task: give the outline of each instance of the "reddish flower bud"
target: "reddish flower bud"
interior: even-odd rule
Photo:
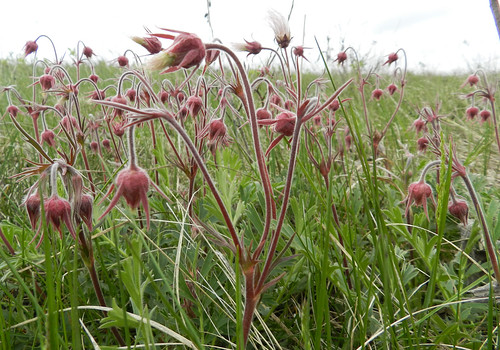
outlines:
[[[27,198],[25,202],[26,208],[32,229],[35,230],[40,214],[40,198],[38,193],[34,193]]]
[[[379,89],[381,88],[377,88],[373,90],[371,94],[371,97],[376,100],[380,100],[383,94],[383,90]]]
[[[422,152],[423,152],[427,149],[429,142],[429,141],[426,136],[419,138],[417,141],[417,149]]]
[[[397,86],[394,83],[390,84],[387,88],[387,90],[391,96],[397,91]]]
[[[328,109],[334,112],[338,110],[340,107],[340,103],[336,98],[333,102],[328,105]]]
[[[262,49],[262,45],[259,42],[255,41],[250,42],[246,40],[245,39],[245,44],[242,43],[234,45],[237,50],[242,51],[248,52],[247,56],[252,55],[250,54],[256,55],[260,53]]]
[[[469,120],[474,120],[474,119],[479,113],[479,109],[477,107],[473,106],[472,106],[468,108],[467,107],[466,114],[466,118]]]
[[[398,56],[397,53],[390,53],[387,60],[383,65],[387,64],[389,65],[394,62],[398,60]]]
[[[98,145],[97,141],[92,141],[90,144],[90,148],[92,152],[97,153],[98,151]]]
[[[264,108],[259,108],[258,110],[257,108],[256,114],[257,120],[270,119],[272,118],[271,112],[268,110]]]
[[[46,217],[47,222],[53,225],[56,230],[60,233],[62,239],[61,222],[63,221],[73,237],[76,239],[76,233],[73,226],[71,219],[71,206],[69,202],[65,199],[61,198],[57,195],[54,195],[45,201],[44,206]]]
[[[162,34],[152,34],[155,36],[172,39],[174,40],[171,46],[156,55],[150,60],[149,65],[152,70],[164,70],[160,73],[167,73],[175,71],[182,68],[187,69],[195,66],[199,66],[205,57],[205,46],[199,37],[192,33],[180,32],[177,36]]]
[[[97,83],[99,79],[99,76],[95,74],[91,74],[89,77],[89,79],[95,83]]]
[[[37,51],[38,49],[38,44],[34,41],[27,41],[24,47],[25,55],[25,57],[32,53]]]
[[[42,132],[41,137],[42,143],[46,143],[47,145],[51,147],[55,147],[55,134],[52,130],[48,129],[47,129]]]
[[[102,144],[103,147],[108,150],[111,150],[110,140],[108,139],[103,139]]]
[[[345,51],[341,51],[343,52],[339,52],[337,55],[336,61],[337,61],[339,65],[344,63],[347,59],[347,55]]]
[[[127,103],[127,102],[126,98],[121,95],[116,95],[111,99],[111,103],[112,102],[118,103],[126,105]],[[114,111],[114,117],[121,117],[123,114],[123,110],[119,109],[120,108],[115,108]]]
[[[408,191],[408,195],[406,199],[405,199],[407,206],[406,205],[405,216],[409,215],[408,214],[410,205],[414,202],[416,206],[423,206],[426,217],[429,219],[427,208],[427,199],[431,198],[434,204],[434,199],[432,195],[433,191],[429,184],[428,184],[422,180],[409,184]]]
[[[285,136],[292,136],[294,131],[295,125],[295,117],[293,113],[289,112],[282,112],[276,116],[276,120],[277,120],[274,126],[274,131],[278,133],[282,134]]]
[[[69,116],[67,115],[61,119],[60,124],[62,127],[68,131],[73,127],[73,128],[78,130],[79,129],[78,122],[74,116]]]
[[[125,95],[132,103],[135,102],[136,97],[137,95],[137,91],[135,89],[131,88],[127,90]],[[118,101],[113,101],[116,102]]]
[[[203,107],[203,103],[202,99],[198,96],[191,96],[187,99],[186,104],[186,108],[188,109],[189,113],[192,117],[196,117],[202,108]]]
[[[488,110],[485,109],[479,112],[480,122],[481,124],[486,122],[490,119],[491,115],[491,112]]]
[[[43,74],[39,79],[40,86],[42,87],[42,90],[46,91],[51,89],[55,84],[55,80],[54,76],[46,74]]]
[[[17,106],[13,105],[10,105],[7,107],[7,111],[12,117],[16,117],[19,112],[19,108]]]
[[[98,221],[108,214],[122,196],[125,198],[126,202],[132,209],[137,209],[141,203],[142,204],[146,217],[148,230],[150,225],[149,211],[149,207],[147,195],[150,183],[149,177],[144,170],[136,166],[132,166],[122,170],[118,174],[116,178],[115,183],[112,188],[116,187],[116,192],[108,207],[100,217]]]
[[[233,141],[232,140],[227,133],[227,128],[222,118],[217,118],[219,119],[214,119],[207,124],[200,132],[198,136],[199,139],[203,138],[208,136],[209,141],[209,145],[219,146],[217,145],[221,144],[222,146],[226,146]]]
[[[425,120],[423,120],[421,116],[414,121],[412,126],[414,127],[417,133],[417,134],[422,131],[424,132],[427,131],[427,128]]]
[[[90,47],[86,46],[83,49],[83,55],[87,57],[87,59],[90,59],[94,54],[93,50]]]
[[[162,49],[162,45],[159,39],[153,36],[149,37],[140,37],[134,36],[136,37],[132,37],[132,40],[144,47],[150,54],[154,54],[159,53]]]
[[[129,61],[127,57],[122,55],[117,58],[117,61],[120,67],[127,67],[129,65]]]
[[[122,122],[117,122],[119,123],[114,123],[112,126],[113,132],[115,135],[121,138],[124,134],[125,132],[124,123]]]
[[[459,199],[452,199],[449,203],[448,207],[449,213],[458,219],[459,219],[464,226],[466,226],[468,221],[468,206],[466,201]]]
[[[469,75],[465,82],[461,85],[461,88],[466,87],[464,86],[469,85],[471,88],[479,83],[479,78],[477,75],[473,74],[471,75]]]
[[[169,95],[167,91],[163,90],[162,90],[159,95],[159,98],[162,103],[166,103],[168,100]]]
[[[206,51],[205,62],[206,66],[208,66],[216,60],[219,56],[220,55],[220,51],[218,50],[208,50]]]
[[[79,215],[80,217],[86,225],[89,231],[92,231],[93,227],[92,221],[93,205],[93,200],[92,196],[88,194],[84,194],[83,196],[82,194],[81,201],[79,211]]]

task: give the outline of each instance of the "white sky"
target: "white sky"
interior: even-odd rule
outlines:
[[[388,54],[402,47],[407,53],[409,67],[414,70],[454,72],[460,69],[468,72],[480,67],[488,69],[500,68],[500,41],[494,23],[488,0],[302,0],[295,0],[290,22],[293,40],[291,45],[303,45],[313,49],[306,51],[306,57],[313,61],[319,57],[314,39],[315,35],[323,51],[327,46],[327,35],[334,55],[345,45],[354,47],[361,56],[374,57],[381,60]],[[15,0],[4,3],[0,25],[0,57],[22,55],[25,42],[34,39],[41,34],[48,35],[54,42],[60,55],[68,49],[75,49],[78,41],[82,41],[101,57],[111,60],[130,48],[141,55],[146,51],[129,39],[132,35],[146,36],[145,26],[154,31],[159,27],[176,29],[195,33],[207,42],[213,38],[204,15],[207,11],[207,0],[159,0],[129,1],[85,0],[81,1],[47,0]],[[275,9],[287,17],[293,0],[211,0],[210,12],[214,35],[226,44],[248,40],[256,40],[267,46],[275,47],[272,31],[268,24],[267,14],[269,9]],[[39,42],[39,57],[52,57],[49,40],[41,38]],[[168,47],[170,42],[164,41],[164,47]]]

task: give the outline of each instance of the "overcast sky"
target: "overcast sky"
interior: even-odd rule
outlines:
[[[407,52],[409,68],[416,70],[454,72],[459,69],[468,72],[479,67],[490,69],[500,68],[500,40],[496,31],[488,0],[377,0],[295,0],[290,19],[293,40],[291,45],[302,45],[313,48],[305,52],[311,61],[318,59],[315,37],[324,51],[327,47],[327,36],[333,54],[348,46],[355,48],[361,56],[378,57],[381,61],[385,55],[402,48]],[[146,53],[141,47],[130,40],[131,35],[142,36],[146,34],[144,26],[156,32],[158,26],[196,33],[206,42],[216,37],[226,44],[248,40],[256,40],[267,46],[274,47],[272,31],[268,23],[268,10],[275,9],[288,17],[293,2],[289,0],[256,0],[250,1],[228,0],[211,0],[210,13],[213,35],[205,17],[207,10],[207,0],[195,0],[173,1],[169,0],[119,1],[94,0],[74,1],[52,0],[17,0],[4,3],[0,25],[0,57],[21,56],[26,40],[33,40],[40,34],[48,35],[54,42],[59,54],[76,47],[78,40],[82,41],[101,57],[109,60],[121,54],[127,49],[132,49],[140,54]],[[52,57],[48,40],[41,38],[39,42],[39,57]],[[164,48],[170,44],[165,41]]]

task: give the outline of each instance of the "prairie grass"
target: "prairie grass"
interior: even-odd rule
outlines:
[[[12,249],[0,244],[0,329],[1,349],[47,348],[94,349],[140,348],[149,349],[193,348],[224,349],[246,348],[263,349],[491,349],[499,346],[498,286],[484,238],[484,230],[465,183],[456,178],[452,162],[452,145],[476,193],[495,252],[500,233],[500,161],[493,124],[466,120],[465,111],[471,102],[462,96],[473,89],[459,88],[468,76],[405,75],[403,101],[398,109],[399,91],[390,96],[386,91],[380,100],[369,99],[375,83],[388,84],[393,80],[391,67],[382,67],[376,80],[368,76],[363,99],[355,66],[342,70],[329,61],[318,94],[322,102],[350,78],[356,79],[342,92],[340,108],[332,115],[337,124],[329,140],[322,134],[327,126],[315,127],[312,120],[305,124],[297,151],[292,181],[287,180],[292,141],[285,138],[270,151],[266,164],[275,201],[279,204],[290,185],[290,198],[275,252],[283,254],[267,280],[279,279],[259,296],[247,340],[245,334],[247,298],[245,258],[228,244],[230,234],[217,198],[198,169],[177,166],[180,158],[195,164],[179,136],[163,121],[145,122],[135,128],[135,152],[139,164],[169,200],[152,190],[148,192],[149,211],[130,209],[123,199],[101,220],[97,220],[110,202],[104,198],[117,173],[127,165],[127,137],[116,138],[116,152],[92,152],[89,146],[95,135],[86,130],[84,144],[88,165],[80,155],[71,166],[81,170],[88,191],[91,176],[95,190],[92,231],[85,231],[85,243],[75,240],[63,225],[63,240],[42,213],[40,226],[45,237],[37,249],[34,233],[24,206],[25,191],[39,179],[39,173],[24,179],[14,178],[33,162],[46,162],[18,129],[22,128],[34,137],[32,117],[24,112],[13,118],[5,111],[0,122],[0,229]],[[232,142],[225,147],[209,148],[193,136],[237,234],[247,249],[255,249],[265,228],[266,198],[254,155],[253,141],[243,104],[231,96],[232,111],[224,117]],[[413,123],[423,108],[439,106],[441,142],[436,151],[418,151]],[[29,60],[0,60],[0,85],[13,86],[28,101],[33,95],[32,65]],[[412,205],[405,216],[408,189],[430,162],[437,162],[440,172],[430,171],[426,178],[437,204],[428,203],[429,220],[421,207]],[[100,76],[99,87],[114,86],[125,70],[114,63],[95,62],[94,70]],[[451,191],[465,199],[470,211],[465,225],[447,211]],[[80,113],[90,121],[102,108],[83,97],[93,91],[82,83]],[[154,88],[159,89],[163,78],[178,85],[191,71],[147,76]],[[206,96],[204,110],[215,112],[219,102],[213,88]],[[272,129],[266,126],[257,129],[265,150],[273,139]],[[374,147],[373,134],[382,130],[397,108],[397,112],[382,141]],[[325,173],[317,166],[328,153],[328,144],[332,148],[330,170]],[[215,86],[221,71],[211,66],[205,75]],[[301,76],[303,90],[321,74],[308,73]],[[38,101],[54,105],[58,98],[41,93],[37,87]],[[263,87],[253,90],[259,105],[268,92]],[[59,116],[47,113],[45,122],[55,128]],[[7,111],[9,103],[4,92],[0,97],[0,110]],[[60,149],[69,152],[63,133],[57,135]],[[53,160],[62,155],[44,144],[43,148]],[[236,84],[234,70],[222,79]],[[88,76],[92,71],[84,64],[78,74]],[[145,215],[151,215],[151,227],[146,230]],[[268,78],[276,80],[281,74],[278,68]],[[96,280],[105,300],[101,303],[96,288]],[[254,81],[260,72],[249,71],[250,81]],[[75,67],[68,63],[64,68],[75,75]],[[275,230],[279,221],[274,215],[270,225]],[[196,79],[190,81],[184,91],[192,90]],[[264,241],[263,252],[270,250],[270,241]],[[487,73],[491,83],[498,78],[494,73]],[[186,132],[196,132],[186,122]],[[60,179],[58,193],[65,192]],[[325,111],[324,120],[333,117]],[[288,78],[299,79],[295,73]]]

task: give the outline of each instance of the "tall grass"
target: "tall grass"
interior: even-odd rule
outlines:
[[[32,118],[11,90],[0,95],[0,110],[16,103],[22,112],[12,119],[7,111],[0,122],[0,182],[0,230],[7,243],[0,248],[1,289],[0,340],[1,349],[32,348],[113,349],[117,348],[302,349],[430,348],[483,349],[498,347],[498,292],[494,264],[500,232],[499,158],[493,124],[466,120],[465,111],[472,101],[462,97],[474,87],[459,88],[468,76],[401,75],[403,60],[366,72],[351,54],[344,69],[329,61],[322,75],[297,71],[289,61],[290,73],[275,67],[267,77],[271,85],[255,87],[250,96],[243,91],[246,74],[252,84],[258,80],[258,72],[243,72],[222,52],[220,64],[213,63],[202,76],[196,67],[164,76],[144,73],[138,61],[125,68],[92,61],[101,88],[108,87],[110,97],[120,91],[119,78],[139,91],[139,103],[121,107],[112,101],[90,102],[91,85],[80,85],[78,111],[87,125],[76,159],[70,159],[72,137],[63,131],[57,135],[58,148],[40,146],[55,163],[42,159],[34,143],[28,143],[20,128],[36,139]],[[63,224],[63,239],[42,213],[40,230],[46,234],[39,248],[31,241],[35,235],[23,204],[28,187],[50,185],[36,182],[46,167],[65,162],[81,172],[86,193],[95,187],[92,231],[79,223],[76,241]],[[256,137],[265,152],[277,135],[269,123],[246,125],[253,112],[249,100],[258,108],[265,105],[270,86],[291,99],[292,84],[302,96],[289,110],[306,118],[313,110],[304,103],[317,97],[319,106],[340,90],[339,109],[320,111],[321,121],[296,122],[293,138],[283,136],[260,165]],[[132,209],[122,200],[99,221],[109,202],[105,195],[119,172],[130,167],[129,160],[134,157],[157,188],[147,193],[148,208]],[[18,94],[30,102],[34,90],[40,103],[55,106],[60,98],[32,86],[32,65],[23,61],[1,60],[1,85],[14,85]],[[152,110],[164,112],[138,124],[128,140],[111,134],[109,129],[91,129],[89,121],[105,122],[119,107],[137,118],[147,118]],[[218,88],[226,89],[228,104],[222,111],[230,142],[213,146],[199,132],[216,116],[221,116]],[[428,121],[429,147],[424,151],[417,150],[417,134],[412,126],[416,118],[430,109],[439,117],[439,127]],[[178,116],[186,102],[173,94],[179,86],[185,97],[203,95],[202,115],[183,119]],[[432,163],[425,178],[436,204],[426,196],[427,214],[408,189]],[[448,207],[453,194],[464,198],[470,208],[466,222],[450,214]],[[71,64],[62,65],[75,81],[92,73],[84,58],[78,70]],[[170,103],[147,102],[144,93],[164,91],[171,93]],[[392,96],[385,91],[380,100],[369,96],[371,91],[395,82],[399,90]],[[61,197],[70,193],[64,171],[57,176],[56,191]],[[45,113],[45,123],[52,129],[61,121],[56,113]],[[33,166],[40,168],[25,178],[12,177]],[[300,59],[281,50],[269,57]],[[102,145],[103,137],[113,140],[108,152]],[[99,151],[93,153],[89,142],[99,140]],[[375,136],[387,127],[381,141]],[[262,280],[273,283],[260,289]],[[144,218],[152,217],[149,230]],[[460,163],[468,170],[463,178]],[[472,187],[477,198],[469,196]],[[249,294],[256,299],[250,305]]]

